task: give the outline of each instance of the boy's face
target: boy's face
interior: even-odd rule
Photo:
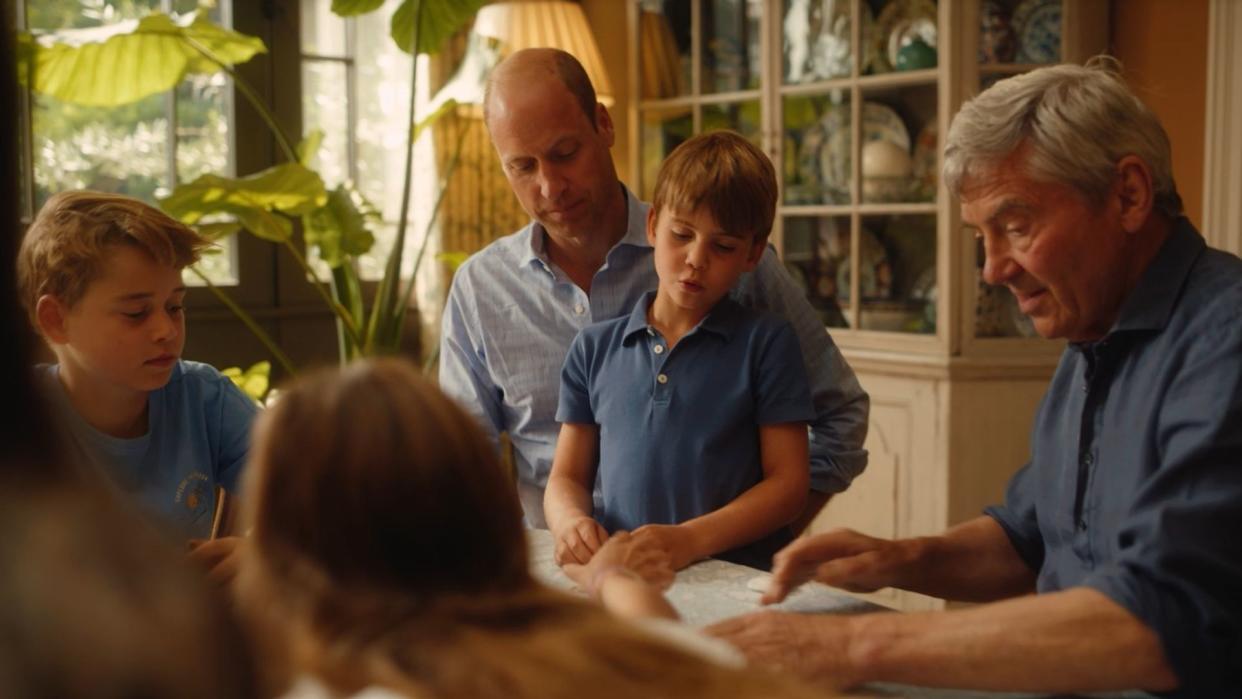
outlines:
[[[79,381],[87,381],[102,389],[119,389],[146,392],[158,389],[166,383],[184,345],[184,316],[182,307],[185,291],[180,269],[159,264],[144,251],[128,246],[117,246],[105,259],[100,277],[89,285],[83,297],[72,307],[66,308],[56,300],[50,300],[56,308],[52,314],[40,314],[41,329],[53,346],[63,370]]]
[[[659,294],[678,308],[701,318],[727,293],[742,274],[755,268],[763,252],[763,245],[751,235],[738,235],[725,232],[705,207],[689,212],[667,209],[658,213],[654,207],[648,213],[647,236],[654,249],[656,270],[659,278]]]

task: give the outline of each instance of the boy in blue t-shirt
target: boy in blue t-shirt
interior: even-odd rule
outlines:
[[[772,555],[793,537],[787,525],[802,511],[809,483],[807,423],[814,415],[801,352],[792,327],[778,316],[747,309],[727,297],[732,286],[759,263],[774,216],[777,191],[774,169],[764,154],[738,134],[721,131],[696,136],[675,149],[661,167],[646,225],[659,279],[658,290],[643,296],[630,315],[589,326],[575,338],[564,364],[557,418],[562,424],[544,500],[546,518],[555,539],[557,563],[586,563],[613,531],[634,529],[666,551],[676,569],[709,555],[768,569]],[[592,493],[598,481],[601,506],[596,508]]]
[[[145,203],[124,196],[75,190],[49,198],[23,239],[18,258],[18,289],[31,321],[55,354],[58,364],[39,368],[46,387],[79,456],[107,474],[109,481],[143,506],[171,535],[192,541],[192,557],[204,562],[217,578],[230,578],[236,562],[237,536],[198,543],[211,534],[217,486],[234,493],[248,451],[250,427],[258,406],[211,366],[180,360],[185,338],[182,269],[196,261],[209,242],[191,229]]]

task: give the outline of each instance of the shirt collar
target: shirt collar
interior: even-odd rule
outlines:
[[[626,198],[627,225],[625,234],[609,252],[608,257],[621,246],[632,246],[642,248],[651,248],[646,236],[646,221],[649,205],[636,197],[625,185],[620,184],[622,191]],[[546,230],[536,221],[532,221],[519,232],[519,247],[523,254],[520,260],[521,267],[528,267],[536,264],[550,271],[550,265],[546,251]]]
[[[686,334],[687,337],[700,331],[709,332],[718,336],[727,342],[739,327],[744,317],[739,304],[726,295],[712,309],[691,331]],[[657,292],[653,290],[644,293],[630,313],[622,337],[622,343],[628,343],[639,332],[654,332],[647,320],[647,312]]]
[[[1206,247],[1205,241],[1186,217],[1179,217],[1174,223],[1168,238],[1164,242],[1159,251],[1123,304],[1117,320],[1110,332],[1140,330],[1161,330],[1165,328],[1194,265]]]

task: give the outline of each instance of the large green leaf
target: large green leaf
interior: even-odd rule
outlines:
[[[326,204],[303,217],[306,242],[308,246],[317,246],[320,258],[331,267],[338,267],[350,256],[362,255],[369,251],[376,241],[367,226],[365,216],[356,202],[353,193],[343,185],[331,191]]]
[[[192,182],[178,186],[171,195],[160,202],[166,212],[184,222],[193,225],[207,216],[223,214],[236,218],[243,226],[259,237],[277,242],[284,242],[292,236],[292,225],[288,219],[272,212],[277,211],[292,215],[306,214],[326,204],[328,198],[322,181],[316,173],[298,164],[286,162],[245,178],[227,178],[209,174],[201,176]]]
[[[418,19],[418,5],[423,4],[418,40],[419,53],[434,54],[438,52],[445,41],[465,25],[488,0],[404,0],[392,17],[391,36],[399,48],[407,53],[412,51],[415,24]]]
[[[261,40],[219,27],[200,15],[177,21],[162,13],[154,13],[136,21],[128,21],[93,29],[65,30],[37,37],[34,55],[33,89],[62,101],[93,106],[114,106],[134,102],[147,96],[172,89],[187,73],[211,73],[220,67],[202,55],[195,45],[199,46],[227,64],[241,63],[266,50]]]
[[[345,17],[359,15],[368,13],[380,8],[384,4],[385,0],[332,0],[331,11],[339,16]]]

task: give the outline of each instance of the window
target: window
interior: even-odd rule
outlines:
[[[389,21],[398,2],[391,0],[377,11],[346,20],[330,12],[331,0],[300,0],[302,118],[304,134],[316,129],[323,131],[323,140],[312,166],[320,173],[329,189],[351,181],[378,211],[381,219],[372,229],[377,241],[371,253],[360,259],[362,279],[374,281],[382,277],[387,256],[394,241],[400,210],[405,161],[411,57],[399,50],[389,36]],[[403,277],[411,275],[414,257],[424,237],[438,186],[435,155],[431,139],[424,135],[416,145]],[[426,57],[420,57],[418,67],[418,115],[427,114],[429,74]],[[419,295],[433,288],[434,266],[425,261],[419,275]]]
[[[118,107],[100,108],[70,104],[28,91],[22,113],[24,152],[22,161],[23,213],[29,220],[51,194],[70,189],[90,189],[122,193],[153,203],[177,185],[209,172],[230,175],[235,171],[232,153],[232,89],[223,72],[210,75],[191,75],[171,91]],[[172,14],[192,13],[202,4],[214,23],[231,26],[230,2],[194,0],[28,0],[17,4],[17,24],[36,34],[65,29],[89,29],[134,20],[156,11]],[[218,285],[235,285],[238,281],[235,237],[222,242],[218,253],[205,256],[199,267]],[[187,274],[188,284],[197,279]]]

